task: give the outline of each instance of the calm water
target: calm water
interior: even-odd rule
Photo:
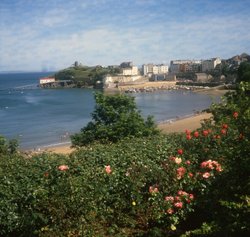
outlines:
[[[39,77],[50,75],[47,73],[19,73],[17,74],[0,74],[0,133],[8,138],[18,138],[21,148],[31,148],[45,146],[52,144],[67,143],[69,140],[69,135],[79,131],[83,127],[91,120],[91,114],[95,104],[93,96],[94,91],[90,89],[41,89],[37,87]],[[153,115],[157,122],[184,116],[206,108],[211,104],[213,98],[208,96],[185,91],[159,91],[154,93],[147,93],[133,94],[138,107],[144,116]]]

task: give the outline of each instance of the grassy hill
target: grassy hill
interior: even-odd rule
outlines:
[[[96,66],[91,67],[87,66],[83,66],[79,65],[81,66],[75,66],[64,69],[59,71],[54,75],[57,81],[58,80],[73,80],[77,87],[83,87],[96,86],[97,82],[102,80],[105,75],[109,74],[113,75],[118,73],[120,72],[119,68],[108,67]]]

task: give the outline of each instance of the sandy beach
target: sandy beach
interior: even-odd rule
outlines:
[[[186,129],[191,130],[191,131],[201,127],[201,122],[206,119],[208,119],[212,117],[212,114],[208,113],[202,113],[200,114],[199,114],[189,117],[172,121],[161,123],[158,124],[158,128],[164,133],[172,133],[176,132],[179,133],[181,132],[185,132]]]
[[[202,114],[193,115],[193,116],[180,119],[171,122],[171,121],[164,122],[157,125],[161,132],[166,133],[170,133],[177,132],[177,133],[181,132],[185,132],[186,129],[193,130],[197,129],[197,128],[201,127],[201,122],[202,120],[211,118],[212,115],[209,113],[200,113]],[[53,152],[59,154],[69,154],[74,151],[75,151],[75,149],[70,147],[70,143],[66,145],[58,146],[46,148],[40,148],[39,152]]]

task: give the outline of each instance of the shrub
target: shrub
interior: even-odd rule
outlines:
[[[0,154],[13,154],[17,152],[18,145],[18,141],[15,139],[14,139],[7,141],[8,140],[4,138],[4,137],[0,135]]]
[[[130,236],[146,234],[150,236],[171,235],[179,232],[178,223],[186,218],[187,214],[193,211],[203,187],[211,185],[210,179],[200,175],[201,170],[200,163],[191,157],[186,156],[186,150],[179,146],[180,135],[166,136],[154,136],[147,138],[125,139],[115,144],[93,144],[73,153],[70,157],[51,154],[41,154],[28,159],[23,157],[15,157],[11,160],[7,159],[1,160],[1,169],[8,167],[7,172],[0,177],[5,180],[0,186],[1,201],[0,205],[1,215],[1,223],[0,234],[7,236],[82,236],[122,236]],[[211,169],[210,173],[214,178],[219,172]]]
[[[215,121],[208,121],[204,123],[201,129],[190,134],[191,139],[182,143],[189,155],[197,154],[197,159],[205,158],[210,159],[216,159],[223,167],[223,171],[220,176],[213,180],[212,184],[205,196],[198,201],[200,207],[197,211],[196,215],[200,215],[200,220],[203,220],[204,224],[201,229],[191,232],[186,236],[200,236],[205,225],[211,227],[209,232],[205,236],[247,236],[250,230],[248,221],[249,217],[249,211],[250,180],[249,176],[250,170],[250,148],[249,144],[250,134],[249,124],[250,120],[250,100],[247,89],[248,84],[241,84],[237,91],[226,94],[223,103],[214,105],[211,108]],[[204,138],[202,143],[199,138]]]

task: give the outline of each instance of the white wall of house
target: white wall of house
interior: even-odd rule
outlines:
[[[41,78],[40,80],[40,84],[44,84],[48,83],[55,82],[55,78]]]
[[[139,75],[138,74],[138,67],[137,66],[133,66],[128,68],[123,68],[122,71],[122,75],[127,76]]]
[[[159,74],[167,74],[168,72],[168,66],[163,64],[159,65],[149,64],[144,64],[143,67],[143,75],[156,74],[156,75]]]

